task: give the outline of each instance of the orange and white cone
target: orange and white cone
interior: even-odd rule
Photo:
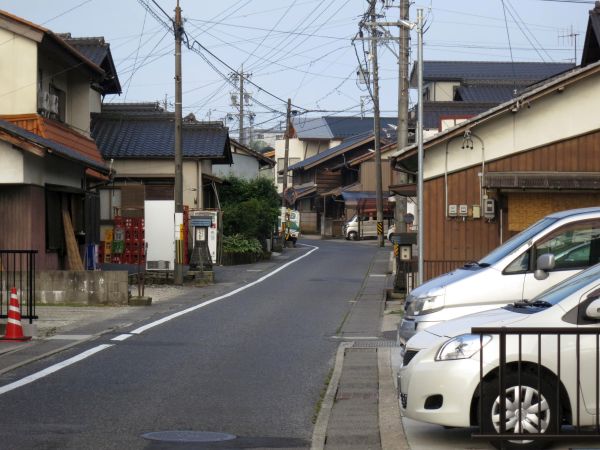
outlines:
[[[2,341],[25,341],[32,338],[24,335],[21,323],[21,319],[19,303],[16,288],[11,288],[10,301],[8,311],[8,315],[6,327],[6,335],[0,339]]]

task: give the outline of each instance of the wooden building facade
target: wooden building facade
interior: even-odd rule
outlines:
[[[600,102],[600,64],[594,63],[554,78],[533,88],[516,98],[431,138],[424,143],[424,218],[424,280],[429,279],[458,267],[469,261],[476,261],[514,235],[551,212],[600,204],[600,117],[597,113],[597,106]],[[396,169],[415,173],[417,146],[410,146],[394,154],[392,160]]]

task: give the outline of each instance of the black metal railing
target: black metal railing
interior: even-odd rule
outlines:
[[[531,441],[598,437],[600,433],[600,327],[595,327],[543,328],[511,328],[481,327],[472,329],[472,333],[480,336],[480,377],[477,415],[479,431],[472,436],[493,441]],[[492,343],[484,345],[484,336],[498,336],[498,347]],[[509,431],[507,424],[507,418],[511,420]]]
[[[11,289],[14,288],[17,290],[20,307],[21,319],[29,319],[30,324],[37,317],[35,311],[35,282],[36,266],[35,262],[37,251],[33,250],[0,250],[0,318],[7,318]]]

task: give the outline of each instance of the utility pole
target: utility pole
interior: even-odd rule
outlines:
[[[287,189],[288,173],[289,142],[290,135],[291,109],[291,100],[292,99],[288,98],[287,107],[286,120],[285,143],[284,157],[283,178],[282,206],[285,207],[288,205],[286,200],[285,193]]]
[[[371,24],[371,51],[373,79],[373,93],[374,115],[374,147],[376,167],[376,211],[378,247],[384,247],[383,230],[383,203],[382,180],[381,154],[380,143],[380,120],[379,97],[378,72],[377,45],[377,40],[376,5],[376,0],[371,0],[370,6]]]
[[[244,78],[243,65],[242,65],[239,76],[239,106],[239,139],[241,144],[243,145],[245,144],[244,127],[244,87],[243,89]]]
[[[182,29],[181,10],[178,0],[175,11],[175,23],[174,27],[175,41],[175,147],[174,151],[175,157],[175,184],[174,188],[175,210],[175,248],[174,283],[178,285],[183,285],[183,246],[185,243],[183,239],[183,185],[182,162],[182,78],[181,55]],[[198,195],[202,195],[199,191]]]
[[[409,96],[408,75],[410,34],[408,29],[400,23],[399,28],[400,47],[399,60],[398,105],[398,122],[397,135],[398,151],[407,146],[408,142],[408,116]],[[396,194],[395,213],[395,218],[396,232],[406,232],[407,228],[404,218],[407,212],[407,197]],[[408,21],[409,17],[409,0],[400,0],[400,21]],[[400,184],[405,184],[409,181],[407,174],[403,172],[397,172],[397,179]]]

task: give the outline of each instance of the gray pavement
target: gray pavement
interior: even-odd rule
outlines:
[[[386,298],[386,291],[391,288],[390,251],[389,246],[377,250],[360,290],[352,301],[352,307],[336,336],[340,343],[328,387],[323,399],[314,429],[311,450],[379,450],[492,449],[490,444],[470,438],[472,430],[458,429],[450,430],[401,417],[395,384],[396,374],[400,362],[398,348],[395,343],[395,330],[399,319],[400,301]],[[258,278],[290,260],[292,252],[282,253],[270,261],[247,265],[214,268],[216,284],[203,287],[147,286],[145,293],[153,298],[152,307],[89,307],[39,306],[37,312],[41,319],[36,322],[35,336],[30,342],[18,343],[0,342],[0,374],[67,349],[84,341],[93,340],[106,333],[116,333],[135,323],[182,309],[190,304],[188,292],[194,290],[196,300],[221,295]],[[554,444],[550,449],[557,450],[576,448],[600,448],[595,441]],[[343,242],[347,245],[376,245],[375,241]]]

